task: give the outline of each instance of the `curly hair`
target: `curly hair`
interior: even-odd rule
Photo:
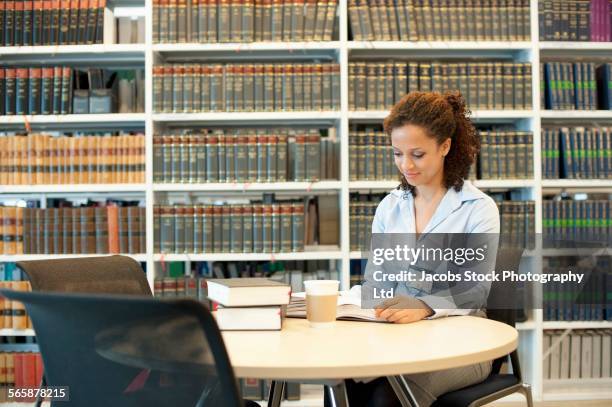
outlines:
[[[393,106],[390,113],[384,120],[384,131],[390,136],[393,130],[408,124],[415,125],[425,129],[428,135],[436,140],[439,145],[449,138],[451,139],[451,147],[444,160],[444,171],[443,178],[444,186],[448,189],[453,188],[459,192],[480,149],[480,141],[474,126],[469,118],[470,111],[467,109],[465,101],[460,92],[456,91],[442,93],[436,92],[425,92],[413,91],[404,96],[400,101]],[[401,184],[398,188],[409,192],[416,196],[415,187],[409,184],[401,175]]]

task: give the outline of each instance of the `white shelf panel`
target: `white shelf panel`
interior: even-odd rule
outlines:
[[[477,188],[531,188],[535,186],[535,180],[471,180]],[[349,188],[354,190],[361,189],[390,191],[399,185],[399,181],[394,181],[391,180],[387,181],[351,181],[349,184]]]
[[[37,260],[60,259],[80,258],[85,257],[93,257],[110,256],[114,254],[65,254],[59,255],[49,254],[20,254],[18,255],[0,255],[0,262],[9,262],[28,261]],[[122,255],[131,257],[139,262],[144,262],[147,260],[147,256],[144,254],[120,254]]]
[[[17,330],[19,329],[0,329],[0,336],[35,336],[35,333],[33,329]]]
[[[225,253],[203,254],[154,254],[154,261],[247,261],[269,261],[292,260],[320,260],[324,259],[335,260],[342,258],[342,252],[339,250],[329,251],[309,251],[290,253]]]
[[[612,249],[603,247],[604,248],[546,248],[541,251],[542,255],[546,257],[571,256],[591,256],[596,255],[600,256],[607,255],[612,255]]]
[[[540,41],[539,46],[540,50],[577,50],[584,51],[588,50],[601,51],[612,51],[612,42],[575,42],[553,41]]]
[[[350,259],[365,259],[367,258],[365,252],[359,251],[350,251],[349,256]]]
[[[87,57],[95,57],[95,54],[104,54],[104,59],[109,59],[115,56],[119,57],[123,54],[138,54],[144,63],[144,44],[94,44],[92,45],[58,45],[36,46],[26,46],[0,47],[0,55],[77,55]]]
[[[360,189],[377,190],[382,190],[389,191],[395,188],[400,184],[399,180],[396,181],[390,180],[388,181],[353,181],[349,182],[349,189],[356,190]]]
[[[533,321],[529,321],[529,320],[525,322],[520,322],[516,323],[516,329],[520,331],[535,330],[537,327],[536,323]]]
[[[0,116],[0,125],[5,124],[24,124],[27,122],[33,124],[78,124],[99,123],[103,124],[126,123],[134,123],[138,122],[144,124],[146,117],[145,113],[114,113],[112,114],[80,114],[58,115],[22,115]]]
[[[560,179],[556,180],[542,180],[541,184],[543,188],[574,188],[578,189],[583,188],[588,188],[605,189],[612,190],[612,179],[608,180],[604,179],[591,179],[587,180],[569,179]]]
[[[542,325],[544,329],[608,329],[612,328],[612,321],[544,321]]]
[[[343,184],[339,181],[321,181],[319,182],[287,182],[265,183],[236,183],[182,184],[153,184],[153,190],[160,192],[185,192],[220,191],[231,192],[254,191],[305,191],[340,190]]]
[[[334,41],[329,42],[265,42],[243,43],[203,43],[167,44],[153,44],[152,48],[154,52],[162,52],[167,53],[178,52],[182,53],[191,52],[229,52],[252,51],[288,51],[293,52],[305,50],[337,50],[341,47],[340,42]]]
[[[266,121],[301,120],[310,120],[314,121],[321,120],[339,120],[341,116],[340,112],[334,111],[313,111],[311,112],[223,112],[201,113],[180,113],[152,114],[153,121],[160,122],[195,122],[218,121],[226,121],[231,122],[238,121],[242,122],[251,121]]]
[[[535,186],[535,180],[522,180],[518,179],[514,180],[510,179],[507,180],[501,179],[497,180],[474,180],[472,181],[475,186],[479,188],[531,188]]]
[[[72,185],[60,184],[55,185],[0,185],[0,194],[3,193],[59,193],[63,192],[72,194],[73,193],[100,192],[145,192],[146,188],[146,184],[76,184]]]
[[[545,380],[543,384],[543,401],[581,400],[591,400],[612,399],[612,377],[605,379],[582,379],[560,380]]]
[[[608,119],[612,120],[612,110],[546,110],[542,110],[540,114],[542,119],[567,120],[571,120],[573,121],[585,119]]]
[[[526,50],[531,49],[531,42],[501,41],[434,41],[430,42],[424,41],[348,41],[348,50],[367,50],[371,49],[378,50],[399,50],[403,51],[414,50],[447,50],[451,51],[464,50]]]
[[[534,115],[533,111],[527,110],[523,111],[519,110],[476,110],[472,112],[471,117],[475,119],[525,119],[532,118]],[[390,111],[349,111],[349,120],[384,120],[388,115]]]

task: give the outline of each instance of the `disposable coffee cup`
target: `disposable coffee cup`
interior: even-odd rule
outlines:
[[[311,327],[316,328],[322,328],[334,326],[336,318],[337,305],[339,285],[339,281],[335,280],[309,280],[304,282],[306,295],[306,303],[307,319]]]

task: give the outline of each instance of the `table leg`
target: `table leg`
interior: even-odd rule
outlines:
[[[386,376],[389,382],[396,394],[403,407],[419,407],[409,386],[404,377],[400,375],[396,376]]]
[[[325,395],[328,396],[330,401],[331,401],[332,405],[331,407],[349,407],[347,391],[346,390],[345,382],[343,380],[338,384],[333,386],[325,385],[324,387]]]
[[[268,400],[268,407],[280,407],[281,402],[283,398],[285,383],[284,381],[277,381],[275,380],[271,382],[269,391]]]

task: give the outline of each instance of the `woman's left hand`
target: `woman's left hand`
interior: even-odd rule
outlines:
[[[433,314],[434,312],[429,306],[422,301],[414,297],[400,296],[382,302],[375,310],[376,316],[378,317],[394,323],[409,323],[421,320]]]

